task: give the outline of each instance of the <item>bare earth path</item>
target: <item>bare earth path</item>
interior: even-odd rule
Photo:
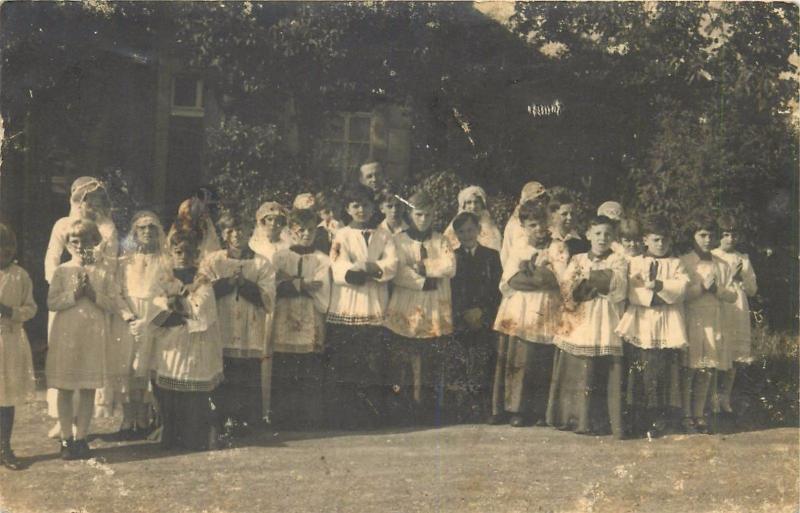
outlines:
[[[594,512],[780,512],[798,511],[798,429],[787,428],[711,436],[671,436],[658,440],[615,441],[608,437],[586,437],[544,428],[469,426],[361,433],[266,433],[247,439],[248,446],[211,453],[165,453],[153,444],[94,441],[95,459],[84,462],[63,462],[56,456],[57,442],[45,438],[51,421],[45,418],[43,402],[19,408],[14,440],[17,454],[32,459],[31,469],[16,473],[0,469],[0,510],[7,513],[218,512]],[[115,431],[116,418],[95,423],[95,433]]]

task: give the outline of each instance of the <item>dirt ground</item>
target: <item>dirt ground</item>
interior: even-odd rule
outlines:
[[[252,436],[235,448],[209,453],[164,452],[150,442],[109,442],[100,438],[93,440],[94,460],[67,462],[58,459],[56,442],[45,437],[52,420],[46,419],[43,401],[19,407],[14,437],[16,453],[31,463],[29,470],[14,473],[0,468],[0,510],[4,513],[237,512],[615,512],[767,512],[798,511],[798,429],[783,428],[722,435],[670,436],[656,440],[615,441],[609,437],[589,437],[542,428],[470,425],[397,431],[338,433],[310,432],[268,432]],[[119,419],[96,420],[93,431],[98,434],[114,432]]]

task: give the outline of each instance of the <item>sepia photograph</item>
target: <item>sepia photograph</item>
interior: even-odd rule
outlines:
[[[0,0],[0,513],[796,513],[800,508],[800,4],[774,1],[380,1]]]

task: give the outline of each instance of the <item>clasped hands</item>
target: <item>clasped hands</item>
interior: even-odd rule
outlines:
[[[88,299],[92,302],[96,302],[97,299],[96,292],[90,282],[88,274],[82,271],[77,277],[77,284],[74,293],[74,299],[77,301],[84,297]]]
[[[363,262],[357,262],[352,269],[352,271],[360,272],[373,279],[377,279],[381,277],[383,273],[380,267],[376,263],[369,261]]]

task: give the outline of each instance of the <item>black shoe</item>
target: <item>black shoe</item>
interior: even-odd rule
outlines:
[[[9,446],[8,448],[0,449],[0,465],[14,471],[22,470],[26,467],[18,460],[13,452]]]
[[[75,440],[73,446],[75,454],[75,459],[85,460],[91,458],[91,451],[87,442],[86,439],[82,439],[78,440]]]
[[[533,425],[536,427],[547,427],[548,425],[545,419],[541,418],[538,418]]]
[[[711,434],[712,430],[706,420],[702,418],[695,419],[695,424],[697,432],[703,434]]]
[[[515,427],[522,427],[526,426],[526,422],[523,416],[518,414],[514,414],[516,415],[512,415],[509,422],[510,426]]]
[[[67,439],[60,439],[60,456],[62,460],[75,460],[76,458],[74,447],[75,441],[71,438]]]
[[[145,427],[134,426],[130,431],[130,438],[127,440],[135,441],[142,440],[146,440],[151,432],[149,428]]]
[[[684,417],[681,422],[681,426],[684,433],[689,434],[697,434],[698,432],[697,427],[695,421],[692,417]]]
[[[117,433],[117,439],[121,441],[129,441],[133,440],[135,435],[134,428],[133,427],[125,429],[120,429]]]

